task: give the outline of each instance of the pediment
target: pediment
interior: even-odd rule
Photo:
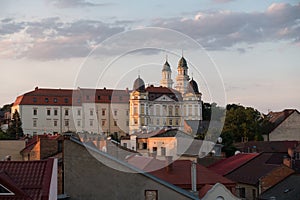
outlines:
[[[171,98],[166,95],[163,95],[154,100],[155,101],[172,102],[175,102],[175,100]]]

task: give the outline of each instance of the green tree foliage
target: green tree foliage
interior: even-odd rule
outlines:
[[[260,112],[253,108],[249,107],[244,107],[240,105],[233,104],[229,104],[226,108],[227,111],[226,114],[225,122],[221,136],[222,136],[224,144],[224,150],[228,155],[233,154],[235,150],[233,147],[233,142],[252,141],[258,141],[263,140],[262,133],[264,121],[264,117]]]
[[[6,133],[10,138],[15,139],[20,139],[18,138],[23,137],[23,132],[21,119],[19,114],[17,110],[16,109],[13,115],[13,117],[10,124],[9,125]]]
[[[8,104],[4,105],[1,109],[0,107],[0,110],[6,112],[10,112],[11,110],[11,108],[13,104]]]
[[[253,108],[249,107],[245,107],[241,105],[231,104],[226,105],[226,116],[224,108],[220,107],[215,103],[203,103],[203,120],[211,121],[223,121],[225,116],[224,126],[220,136],[224,139],[222,143],[224,145],[223,149],[227,156],[233,155],[236,150],[232,143],[244,141],[258,141],[263,140],[262,134],[266,134],[270,126],[269,122],[260,112]],[[205,133],[206,136],[211,133]]]

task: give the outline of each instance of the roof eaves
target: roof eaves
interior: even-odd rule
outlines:
[[[77,143],[79,145],[83,146],[88,149],[93,151],[103,156],[116,162],[120,164],[149,178],[161,184],[166,186],[175,191],[189,198],[194,199],[199,199],[198,197],[189,192],[174,185],[169,183],[150,174],[140,169],[122,161],[117,159],[114,157],[99,150],[84,144],[80,141],[72,137],[71,136],[70,141]]]

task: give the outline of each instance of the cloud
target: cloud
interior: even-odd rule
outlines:
[[[114,41],[110,40],[110,44],[106,43],[99,52],[99,55],[115,54],[122,53],[130,48],[134,49],[158,47],[164,49],[186,49],[195,47],[190,47],[190,43],[186,43],[179,34],[171,33],[162,29],[166,28],[180,32],[189,36],[197,41],[207,50],[234,50],[240,53],[246,53],[256,43],[285,41],[300,46],[300,4],[296,5],[292,5],[285,3],[278,3],[270,5],[264,12],[253,12],[249,13],[241,12],[220,11],[216,12],[199,12],[192,17],[188,18],[163,18],[153,19],[149,26],[156,27],[162,27],[154,31],[149,29],[143,31],[131,32],[126,35],[126,41],[121,37],[114,37]],[[132,30],[132,27],[142,23],[142,21],[126,20],[121,21],[116,20],[110,23],[106,23],[96,20],[80,20],[68,22],[63,22],[58,16],[53,18],[46,18],[33,21],[19,20],[8,18],[0,19],[0,58],[25,58],[46,60],[59,59],[66,59],[76,57],[85,57],[97,44],[114,35],[128,30]],[[149,53],[148,51],[140,51],[142,52]]]
[[[47,2],[52,4],[53,5],[58,8],[68,8],[85,7],[91,7],[108,6],[113,4],[111,3],[94,3],[84,0],[47,0]]]
[[[263,42],[272,42],[280,40],[285,40],[294,43],[299,40],[300,22],[300,4],[292,6],[292,5],[285,3],[279,3],[277,4],[273,4],[264,12],[250,12],[252,13],[223,11],[215,12],[199,12],[192,18],[187,19],[180,18],[164,19],[162,18],[154,20],[152,24],[154,26],[170,28],[184,33],[195,39],[203,45],[207,50],[223,50],[240,43],[253,44]]]
[[[14,19],[4,23],[2,19],[0,26],[0,51],[0,57],[5,58],[25,58],[45,60],[70,58],[75,57],[82,57],[87,56],[90,51],[94,48],[94,46],[108,37],[117,33],[124,31],[124,27],[104,23],[100,21],[88,20],[80,20],[72,22],[63,22],[58,18],[48,18],[38,21],[29,21],[15,22]]]

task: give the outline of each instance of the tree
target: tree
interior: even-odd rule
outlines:
[[[9,112],[11,111],[11,106],[12,108],[13,103],[11,104],[5,104],[1,109],[0,107],[0,111]]]
[[[16,109],[13,115],[13,117],[10,124],[9,125],[6,134],[7,132],[7,135],[13,139],[18,139],[24,135],[23,132],[21,119],[19,114],[17,110]]]
[[[225,122],[221,136],[222,136],[224,145],[224,151],[229,155],[234,153],[233,142],[251,141],[258,141],[263,140],[262,134],[263,124],[264,119],[262,114],[254,108],[248,107],[244,107],[240,105],[233,104],[229,104],[226,108],[227,111],[226,114]]]

